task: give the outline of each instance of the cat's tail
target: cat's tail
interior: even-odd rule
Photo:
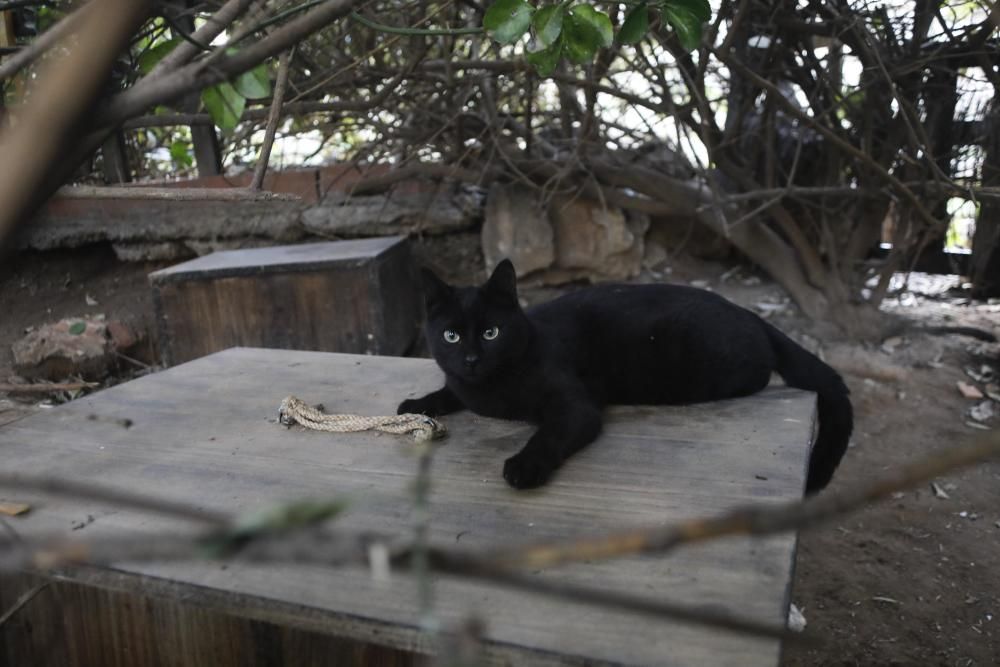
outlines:
[[[819,427],[817,436],[811,452],[806,488],[806,493],[814,493],[824,488],[829,482],[847,448],[853,426],[853,411],[849,396],[849,391],[841,377],[835,370],[768,323],[762,321],[777,358],[776,370],[789,386],[818,393]]]

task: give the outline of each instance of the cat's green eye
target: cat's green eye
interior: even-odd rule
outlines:
[[[456,343],[460,340],[460,336],[457,332],[450,330],[444,330],[443,336],[446,342],[451,343]]]
[[[483,338],[487,340],[492,340],[496,339],[499,334],[499,328],[495,326],[490,328],[483,332]]]

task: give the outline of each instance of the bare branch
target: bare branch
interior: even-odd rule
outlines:
[[[25,476],[16,474],[0,473],[0,487],[29,491],[80,499],[86,499],[130,509],[143,510],[163,515],[214,525],[226,525],[230,519],[228,515],[170,500],[151,498],[147,496],[85,483],[50,478]]]
[[[38,82],[27,103],[17,128],[6,127],[0,136],[0,152],[8,163],[18,167],[4,170],[0,176],[0,249],[5,246],[17,223],[27,218],[38,203],[37,192],[73,129],[97,97],[116,56],[149,10],[150,2],[142,0],[91,0],[91,8],[80,20],[80,31],[74,40],[65,40],[66,56],[51,61],[38,76]]]
[[[115,126],[128,118],[139,114],[152,106],[169,102],[189,92],[205,88],[227,80],[251,69],[267,59],[279,54],[305,38],[347,15],[355,5],[355,0],[327,0],[306,13],[282,26],[266,37],[232,55],[220,57],[212,62],[210,69],[199,62],[192,63],[182,68],[153,79],[142,79],[131,88],[114,97],[94,120],[97,127]]]
[[[1000,456],[1000,433],[986,433],[966,446],[954,447],[902,468],[890,476],[854,490],[811,497],[805,501],[750,506],[713,517],[669,525],[475,552],[448,547],[430,547],[428,566],[435,571],[574,601],[598,604],[756,635],[785,636],[783,627],[739,618],[727,612],[673,604],[523,576],[517,570],[545,568],[573,562],[600,560],[636,554],[662,555],[680,547],[734,535],[761,536],[811,527],[862,508],[893,493],[926,482],[958,468]],[[0,573],[27,567],[46,568],[78,563],[107,563],[116,561],[171,560],[199,558],[213,553],[250,562],[279,562],[320,565],[365,565],[372,545],[394,543],[386,536],[369,533],[333,531],[314,524],[292,526],[276,524],[247,535],[228,516],[84,484],[0,475],[0,486],[47,491],[209,522],[214,529],[201,534],[150,535],[70,541],[57,537],[45,543],[37,538],[0,540]],[[418,549],[413,543],[395,548],[390,562],[397,567],[408,566]]]
[[[209,44],[238,18],[255,0],[228,0],[219,10],[194,32],[190,36],[190,41],[186,40],[178,45],[159,61],[146,77],[147,80],[158,78],[188,63],[201,52],[196,44]]]
[[[274,139],[281,113],[283,101],[288,80],[290,60],[294,51],[294,48],[281,54],[273,97],[264,140],[262,144],[252,181],[249,186],[250,191],[260,191],[267,168]]]
[[[903,466],[894,474],[862,487],[840,493],[828,492],[799,501],[776,505],[758,505],[732,511],[718,517],[694,520],[670,526],[626,531],[609,535],[515,548],[494,554],[489,560],[498,567],[539,569],[565,563],[611,558],[629,554],[664,554],[678,547],[733,535],[763,536],[794,530],[811,528],[823,522],[854,512],[876,501],[890,497],[893,493],[922,484],[957,469],[1000,456],[1000,433],[986,433],[969,444],[942,451],[909,465]]]

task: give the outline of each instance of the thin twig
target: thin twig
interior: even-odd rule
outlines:
[[[0,473],[0,488],[18,489],[24,491],[34,491],[52,495],[91,500],[124,508],[149,511],[166,516],[194,521],[215,526],[227,525],[231,518],[228,514],[194,506],[175,501],[74,481],[44,477],[25,476],[16,474]]]
[[[79,564],[99,565],[120,562],[172,562],[215,557],[233,561],[256,564],[294,564],[330,567],[367,565],[370,545],[391,543],[387,536],[368,533],[335,532],[309,527],[291,533],[263,534],[245,545],[238,553],[212,551],[211,545],[227,538],[229,528],[202,534],[149,534],[67,541],[55,535],[47,539],[35,538],[29,543],[0,543],[0,573],[70,567]],[[438,550],[428,561],[426,574],[406,566],[417,553],[409,548],[396,554],[395,565],[416,578],[419,587],[421,576],[429,581],[431,571],[474,581],[490,583],[552,598],[613,608],[622,611],[763,637],[802,640],[802,636],[793,636],[779,623],[771,623],[741,617],[722,607],[684,604],[661,599],[657,600],[565,582],[547,581],[540,577],[531,577],[482,562],[442,559]],[[434,629],[434,624],[422,614],[420,624],[426,629]]]
[[[254,172],[252,181],[248,187],[249,191],[260,191],[266,173],[275,136],[282,109],[283,101],[288,80],[290,62],[294,52],[294,48],[281,53],[274,92],[272,98],[271,107],[264,138]]]
[[[959,468],[1000,456],[1000,433],[990,433],[979,437],[971,444],[940,452],[923,460],[900,468],[896,474],[849,491],[829,492],[798,501],[777,505],[756,505],[734,510],[717,517],[693,520],[669,526],[630,530],[609,534],[508,549],[487,557],[494,565],[510,568],[543,568],[565,563],[603,559],[635,554],[664,554],[678,547],[733,535],[761,536],[813,527],[821,523],[858,510],[893,493],[924,483]]]
[[[418,455],[418,470],[414,485],[414,536],[411,561],[412,572],[417,584],[419,613],[421,627],[426,632],[436,631],[436,623],[433,615],[434,593],[430,572],[429,545],[428,541],[431,516],[429,501],[431,482],[431,464],[433,459],[434,445],[427,440],[421,443]]]
[[[51,581],[46,581],[33,587],[20,596],[10,608],[0,616],[0,629],[21,609],[52,583]]]
[[[571,562],[599,560],[637,554],[664,554],[678,547],[736,535],[760,536],[810,527],[857,510],[898,491],[920,484],[952,471],[1000,455],[1000,433],[988,433],[966,445],[941,452],[903,468],[895,474],[849,492],[823,494],[803,501],[743,508],[716,517],[688,521],[665,527],[655,527],[489,551],[476,552],[440,547],[430,549],[429,568],[439,572],[503,585],[570,600],[597,604],[772,637],[784,630],[735,617],[731,613],[675,605],[567,584],[559,584],[518,574],[518,570],[546,568]],[[62,541],[43,547],[26,543],[0,542],[0,572],[27,567],[49,567],[77,563],[104,563],[120,560],[181,560],[206,556],[209,545],[227,541],[234,528],[228,517],[161,501],[87,485],[49,480],[36,480],[0,475],[0,486],[28,488],[105,501],[190,518],[210,518],[216,529],[203,535],[103,537],[95,541]],[[367,533],[332,532],[311,524],[290,530],[282,526],[257,532],[236,555],[243,561],[335,565],[366,565],[370,545],[392,543],[386,536]],[[395,549],[391,562],[398,568],[412,563],[416,552],[413,544]],[[233,555],[231,550],[217,553]]]

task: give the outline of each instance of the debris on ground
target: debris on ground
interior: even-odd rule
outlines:
[[[889,604],[900,605],[903,604],[899,601],[890,597],[884,596],[873,596],[871,599],[872,601],[884,603]]]
[[[942,487],[937,484],[936,482],[932,482],[931,485],[935,497],[942,499],[950,499],[949,494],[944,491]]]
[[[978,382],[985,384],[991,383],[996,379],[996,375],[993,369],[989,365],[983,364],[978,368],[969,367],[965,368],[965,372],[969,377]]]
[[[52,323],[36,327],[11,346],[14,360],[14,370],[21,376],[28,379],[56,380],[77,376],[87,380],[99,380],[107,376],[118,363],[118,355],[125,353],[140,342],[141,337],[126,324],[116,321],[107,322],[102,315],[79,318],[68,318]]]
[[[975,421],[980,423],[989,421],[993,418],[995,413],[994,408],[994,402],[987,400],[979,403],[972,407],[968,411],[968,416]]]
[[[983,392],[975,386],[963,381],[957,381],[957,387],[962,396],[969,399],[980,399],[984,398]]]
[[[805,630],[807,623],[806,619],[802,611],[798,608],[796,604],[792,603],[790,606],[787,625],[789,630],[799,633]]]

